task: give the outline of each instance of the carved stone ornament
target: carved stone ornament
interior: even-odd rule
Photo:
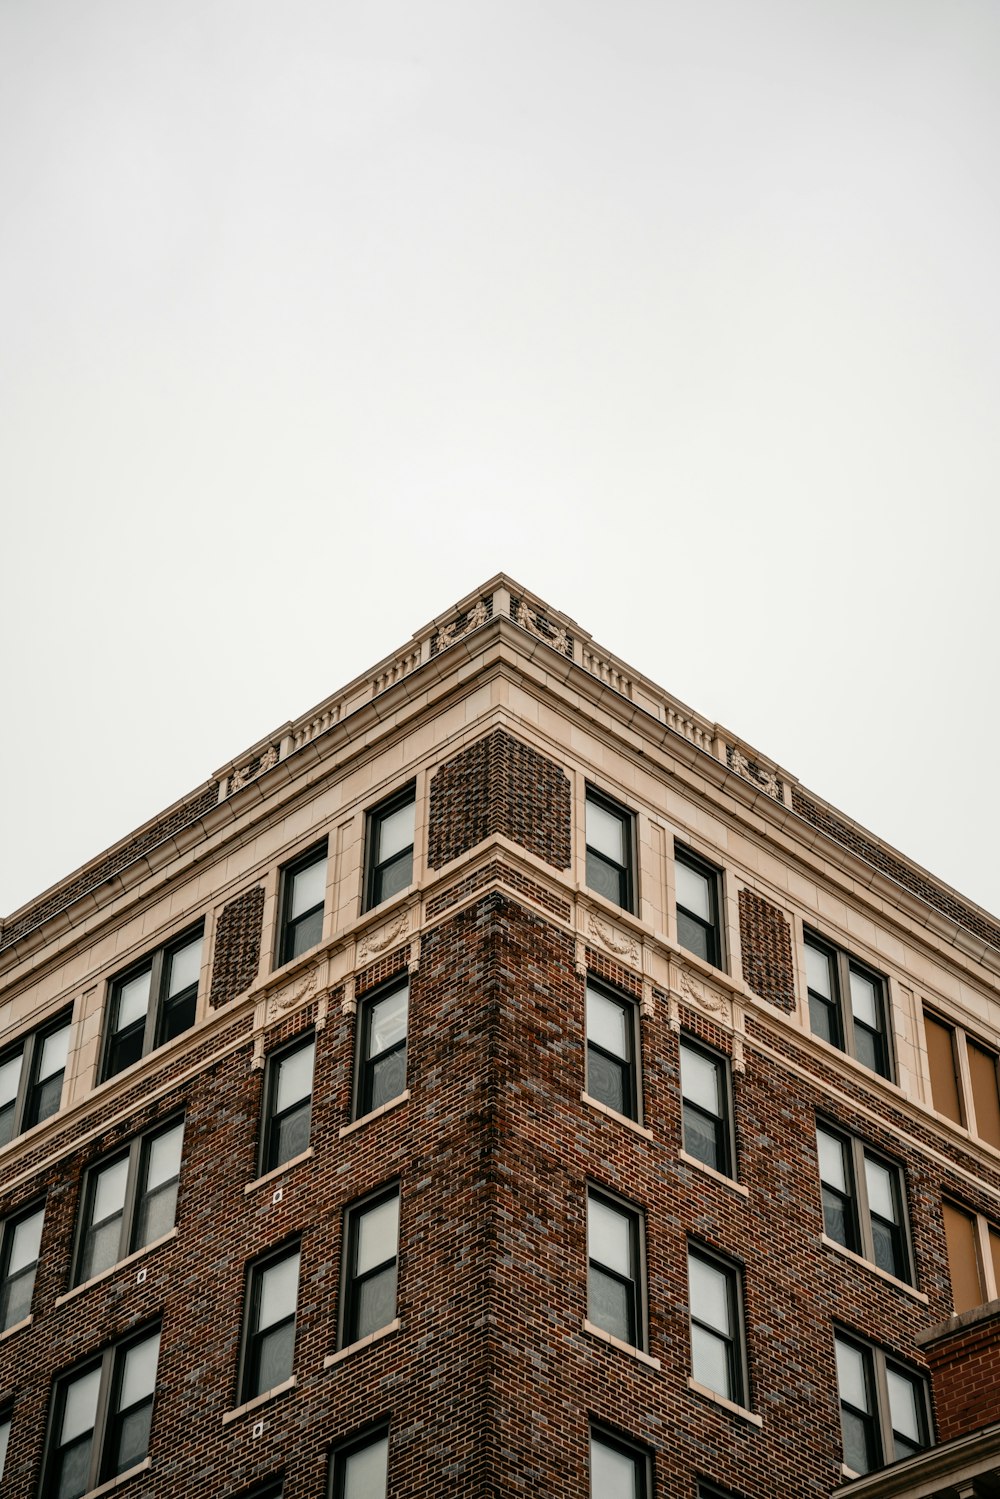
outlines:
[[[727,745],[727,763],[730,769],[743,779],[757,786],[776,801],[782,801],[782,788],[780,780],[774,772],[763,769],[755,762],[751,761],[737,746]]]
[[[639,951],[637,943],[631,936],[617,931],[601,917],[592,912],[589,915],[589,931],[603,947],[617,956],[625,958],[628,962],[637,967],[639,963]]]
[[[366,934],[359,943],[357,956],[359,962],[383,952],[394,942],[406,933],[409,923],[409,911],[403,911],[390,923],[376,932]]]
[[[255,768],[251,771],[252,760],[243,766],[233,770],[229,777],[228,794],[232,795],[241,790],[251,781],[277,764],[279,756],[278,750],[273,746],[268,746],[261,756]]]
[[[270,1024],[279,1016],[306,998],[315,990],[318,979],[318,966],[313,966],[290,984],[282,988],[268,998],[267,1005],[266,1023]]]
[[[693,977],[684,969],[680,969],[680,988],[683,996],[708,1013],[722,1017],[728,1021],[730,1014],[729,1002],[712,989]]]
[[[548,631],[542,628],[538,616],[533,615],[522,599],[517,607],[515,621],[519,626],[551,646],[564,655],[570,652],[569,636],[563,627],[551,623]]]
[[[464,620],[460,616],[450,624],[439,628],[437,639],[437,650],[442,650],[461,639],[487,622],[487,611],[485,603],[480,599],[467,613]]]

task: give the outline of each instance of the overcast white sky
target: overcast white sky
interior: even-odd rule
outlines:
[[[488,576],[504,568],[664,686],[780,761],[811,787],[987,907],[1000,911],[996,551],[1000,426],[1000,7],[992,0],[406,0],[0,0],[0,627],[3,631],[0,912],[9,912],[199,783],[233,754],[344,683]]]

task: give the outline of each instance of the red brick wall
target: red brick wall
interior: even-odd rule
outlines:
[[[927,1348],[926,1355],[932,1371],[938,1424],[937,1437],[941,1441],[968,1434],[1000,1420],[1000,1305],[991,1317],[971,1324]]]
[[[499,729],[472,744],[439,768],[431,779],[428,842],[428,866],[436,869],[491,835],[502,834],[560,870],[569,866],[571,855],[571,796],[569,779],[558,765],[505,731]]]

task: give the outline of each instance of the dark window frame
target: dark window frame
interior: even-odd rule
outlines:
[[[681,904],[675,883],[675,915],[677,919],[679,946],[721,971],[725,970],[725,944],[723,940],[723,887],[724,871],[687,846],[674,840],[674,861],[706,879],[712,918],[709,922]],[[706,956],[684,942],[680,935],[680,918],[682,914],[706,934]]]
[[[2,1482],[7,1454],[9,1447],[9,1441],[12,1424],[13,1402],[9,1400],[0,1405],[0,1431],[6,1426],[6,1437],[0,1445],[0,1482]]]
[[[82,1174],[74,1231],[71,1288],[86,1284],[108,1273],[132,1255],[165,1237],[161,1235],[145,1244],[137,1245],[135,1239],[141,1216],[141,1208],[148,1194],[145,1184],[151,1146],[156,1140],[180,1125],[183,1130],[186,1115],[179,1111],[133,1137],[122,1146],[90,1164]],[[89,1222],[99,1177],[102,1171],[124,1159],[128,1160],[125,1194],[121,1216],[118,1257],[112,1265],[83,1279],[82,1272],[84,1254],[88,1236],[94,1225]],[[184,1143],[182,1133],[181,1156],[176,1177],[167,1180],[177,1182],[173,1228],[176,1228],[177,1210]]]
[[[648,1352],[648,1305],[645,1233],[645,1215],[641,1207],[599,1184],[592,1181],[587,1184],[586,1196],[588,1215],[590,1200],[594,1199],[627,1221],[629,1229],[629,1247],[632,1275],[627,1277],[592,1256],[588,1223],[587,1231],[587,1320],[608,1336],[642,1352]],[[591,1313],[591,1273],[592,1269],[626,1288],[630,1338],[624,1338],[602,1326]]]
[[[730,1319],[735,1331],[727,1338],[709,1323],[696,1316],[690,1302],[689,1290],[688,1312],[692,1378],[701,1383],[694,1374],[694,1341],[690,1334],[690,1328],[697,1325],[726,1347],[731,1393],[715,1391],[717,1395],[744,1409],[750,1409],[751,1396],[743,1265],[703,1242],[689,1237],[687,1243],[687,1264],[690,1285],[690,1259],[695,1258],[725,1276],[727,1300]]]
[[[838,1404],[843,1430],[843,1413],[845,1405],[863,1421],[867,1419],[870,1424],[866,1434],[872,1459],[870,1466],[861,1471],[870,1473],[899,1460],[895,1454],[895,1437],[887,1377],[887,1370],[897,1373],[920,1392],[918,1421],[922,1428],[922,1442],[914,1451],[924,1451],[933,1443],[934,1435],[927,1377],[924,1372],[842,1325],[834,1324],[835,1360],[837,1343],[842,1343],[859,1353],[864,1363],[865,1376],[875,1407],[873,1412],[862,1412],[844,1398],[837,1379]],[[845,1452],[844,1465],[852,1472],[859,1472],[848,1465]]]
[[[848,1193],[824,1180],[817,1146],[817,1172],[820,1184],[824,1235],[880,1270],[907,1285],[916,1286],[915,1266],[908,1210],[908,1195],[905,1169],[902,1164],[866,1144],[862,1139],[822,1116],[816,1120],[817,1134],[821,1132],[840,1144],[846,1154]],[[899,1214],[898,1221],[890,1222],[872,1210],[869,1199],[866,1164],[869,1160],[891,1174],[892,1182],[891,1191]],[[901,1271],[889,1270],[877,1260],[873,1219],[888,1225],[898,1236]],[[844,1244],[828,1227],[825,1192],[843,1201],[853,1243]]]
[[[896,1073],[891,1021],[892,1010],[888,978],[837,944],[827,939],[811,928],[805,927],[803,933],[805,946],[823,953],[832,963],[834,994],[831,1001],[809,987],[807,970],[807,1003],[811,1033],[823,1041],[828,1039],[813,1026],[814,1004],[821,1006],[832,1016],[831,1035],[836,1037],[828,1042],[876,1075],[895,1082]],[[882,1027],[874,1032],[854,1019],[850,997],[850,975],[852,971],[873,984]],[[881,1066],[870,1067],[858,1053],[855,1026],[878,1038],[877,1048]]]
[[[161,1337],[162,1325],[158,1319],[102,1347],[98,1353],[81,1360],[53,1380],[39,1494],[42,1499],[54,1491],[58,1470],[57,1461],[60,1449],[55,1446],[56,1434],[61,1426],[67,1390],[78,1379],[99,1368],[100,1376],[94,1423],[91,1431],[91,1447],[86,1494],[119,1475],[108,1472],[112,1455],[111,1440],[123,1413],[115,1408],[127,1353],[151,1337]],[[159,1362],[162,1340],[157,1355],[157,1367],[152,1394],[128,1409],[135,1409],[148,1403],[150,1407],[150,1427],[145,1454],[134,1467],[148,1459],[159,1378]]]
[[[376,1276],[384,1273],[392,1265],[395,1271],[394,1314],[387,1326],[398,1317],[399,1270],[401,1231],[402,1193],[400,1181],[395,1180],[346,1205],[342,1221],[342,1261],[338,1349],[346,1348],[370,1334],[359,1334],[360,1288]],[[394,1255],[359,1275],[356,1269],[360,1237],[360,1222],[365,1215],[395,1197],[397,1201],[397,1235]]]
[[[588,782],[585,789],[584,830],[585,852],[585,881],[587,888],[627,912],[634,914],[636,907],[636,817],[634,812]],[[591,802],[620,821],[623,826],[626,862],[623,866],[618,864],[586,841],[586,806]],[[615,901],[598,887],[592,884],[589,878],[591,857],[600,863],[601,867],[617,871],[619,889],[621,898]]]
[[[197,1021],[197,1005],[204,955],[204,946],[197,980],[169,999],[171,1007],[179,1010],[182,1005],[192,1005],[191,1020],[171,1035],[166,1035],[167,988],[171,957],[198,938],[204,943],[205,922],[202,918],[114,975],[108,982],[104,1014],[105,1018],[98,1083],[107,1082],[172,1040],[191,1029]],[[122,989],[147,970],[150,972],[149,996],[143,1025],[141,1051],[134,1058],[111,1070],[116,1039],[124,1033],[113,1028],[113,1019]]]
[[[641,1031],[638,1002],[625,991],[619,990],[588,972],[585,979],[585,1090],[588,1096],[621,1116],[641,1125],[643,1116],[643,1100],[641,1054]],[[618,1007],[626,1017],[625,1026],[628,1056],[624,1061],[610,1053],[591,1037],[586,1015],[588,996],[590,989]],[[591,1051],[622,1072],[625,1079],[623,1093],[627,1107],[618,1109],[601,1097],[591,1084]]]
[[[245,1269],[243,1307],[237,1387],[237,1405],[241,1406],[261,1397],[277,1386],[268,1386],[263,1390],[251,1389],[251,1380],[258,1381],[260,1372],[260,1351],[266,1338],[290,1322],[292,1326],[292,1368],[286,1379],[294,1375],[295,1344],[298,1330],[298,1304],[301,1281],[301,1235],[294,1235],[248,1262]],[[292,1314],[270,1324],[263,1331],[259,1326],[260,1302],[265,1271],[294,1256],[298,1257],[295,1305]]]
[[[956,1120],[934,1100],[934,1078],[931,1074],[932,1107],[940,1116],[949,1119],[975,1138],[993,1143],[990,1133],[980,1128],[975,1085],[972,1074],[972,1052],[977,1051],[992,1059],[998,1104],[1000,1104],[1000,1050],[977,1033],[929,1005],[922,1005],[925,1027],[928,1020],[950,1033],[953,1074],[960,1118]]]
[[[8,1320],[6,1316],[0,1317],[0,1333],[9,1331],[31,1318],[31,1305],[34,1293],[34,1283],[41,1254],[41,1244],[38,1254],[32,1264],[11,1277],[9,1267],[14,1238],[17,1228],[39,1214],[43,1217],[40,1235],[44,1233],[44,1217],[46,1206],[46,1197],[35,1199],[24,1207],[6,1216],[0,1223],[0,1309],[8,1303],[8,1289],[15,1279],[19,1281],[31,1276],[31,1288],[28,1298],[28,1309],[24,1316]]]
[[[737,1148],[735,1122],[735,1100],[730,1057],[687,1032],[681,1032],[679,1040],[679,1057],[682,1139],[682,1147],[687,1155],[732,1180],[737,1180]],[[699,1104],[685,1095],[683,1079],[683,1054],[685,1050],[696,1053],[720,1069],[720,1092],[722,1096],[722,1114],[712,1115]],[[689,1109],[701,1117],[718,1122],[717,1136],[722,1164],[713,1166],[711,1162],[706,1162],[688,1146],[687,1113]]]
[[[297,1158],[295,1154],[280,1160],[275,1159],[280,1139],[280,1127],[282,1122],[297,1113],[308,1110],[311,1140],[312,1108],[315,1086],[316,1032],[313,1026],[266,1055],[262,1100],[263,1105],[258,1154],[258,1176],[268,1175]],[[301,1099],[278,1115],[276,1105],[281,1066],[284,1060],[312,1045],[314,1070],[312,1083],[307,1099]]]
[[[395,975],[364,994],[357,1004],[353,1107],[353,1118],[357,1120],[365,1117],[377,1107],[382,1107],[402,1096],[406,1089],[405,1075],[409,1057],[409,973]],[[407,1023],[402,1039],[373,1059],[371,1055],[371,1027],[374,1010],[380,1003],[403,990],[407,990]],[[378,1060],[384,1061],[400,1052],[404,1054],[404,1087],[381,1105],[372,1104]]]
[[[49,1020],[20,1036],[0,1053],[0,1066],[20,1055],[21,1064],[17,1090],[11,1109],[11,1132],[7,1140],[0,1143],[0,1149],[59,1111],[62,1105],[62,1094],[65,1090],[65,1063],[62,1072],[58,1105],[47,1113],[39,1115],[42,1084],[38,1077],[45,1041],[64,1028],[71,1029],[73,1021],[73,1012],[71,1007],[61,1011]]]
[[[363,912],[374,909],[412,885],[416,830],[410,844],[387,858],[377,862],[375,857],[381,826],[386,819],[406,806],[413,805],[415,822],[416,796],[416,780],[412,781],[366,811],[366,820]],[[400,865],[409,858],[409,877],[399,889],[387,895],[383,894],[384,874]]]
[[[325,879],[323,899],[292,919],[291,910],[295,877],[318,863],[327,861],[329,857],[329,837],[324,838],[281,867],[280,874],[279,914],[275,967],[281,967],[315,948],[322,940],[322,932],[316,943],[311,944],[298,953],[294,951],[295,931],[318,912],[325,914],[327,881]]]
[[[595,1442],[630,1459],[638,1482],[635,1489],[636,1499],[650,1499],[654,1492],[654,1480],[652,1456],[648,1448],[615,1430],[599,1420],[591,1419],[589,1424],[588,1457],[588,1486],[591,1499],[601,1499],[593,1493],[593,1446]]]
[[[360,1431],[333,1446],[330,1451],[328,1465],[327,1499],[345,1499],[346,1469],[346,1459],[385,1438],[387,1445],[387,1482],[386,1493],[388,1494],[388,1474],[390,1419],[385,1417],[367,1425]]]

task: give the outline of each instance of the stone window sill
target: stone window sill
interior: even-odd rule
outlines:
[[[820,1240],[822,1246],[870,1272],[893,1287],[897,1288],[924,1305],[929,1305],[929,1297],[910,1284],[899,1279],[872,1262],[830,1238],[826,1234],[822,1234]]]
[[[324,1368],[327,1369],[341,1362],[356,1353],[393,1334],[400,1329],[400,1320],[397,1316],[392,1322],[374,1332],[331,1355],[324,1357]]]
[[[733,1191],[744,1198],[749,1198],[749,1189],[744,1185],[681,1149],[678,1154],[680,1160],[708,1176],[713,1180]]]
[[[763,1427],[763,1421],[761,1416],[738,1404],[696,1381],[693,1377],[688,1377],[687,1384],[689,1389],[717,1405],[722,1409],[739,1417],[749,1423],[759,1428]]]
[[[292,1375],[288,1379],[235,1408],[224,1413],[222,1417],[222,1424],[227,1425],[260,1407],[280,1395],[296,1387],[297,1381],[296,1376]]]
[[[580,1096],[583,1103],[646,1139],[652,1141],[654,1137],[651,1131],[632,1119],[609,1107],[584,1091]]]
[[[57,1307],[61,1306],[87,1291],[92,1287],[108,1279],[176,1238],[179,1232],[175,1226],[171,1231],[141,1248],[82,1284],[75,1286],[69,1291],[56,1298],[53,1304]]]
[[[151,1466],[151,1459],[147,1456],[143,1461],[111,1479],[94,1489],[87,1491],[82,1499],[95,1499],[111,1492],[132,1479],[149,1470]]]
[[[280,1165],[244,1186],[244,1193],[249,1194],[274,1181],[301,1163],[312,1158],[315,1152],[313,1147],[309,1146],[306,1150],[291,1158]]]
[[[406,1087],[399,1095],[354,1121],[340,1128],[338,1136],[341,1140],[350,1135],[372,1121],[384,1115],[409,1100],[411,1091]]]
[[[0,1333],[0,1343],[1,1343],[32,1324],[33,1316],[29,1314]]]
[[[625,1342],[610,1334],[598,1326],[585,1319],[583,1323],[583,1330],[590,1335],[602,1341],[642,1363],[648,1367],[658,1371],[661,1367],[660,1361],[634,1346]]]

